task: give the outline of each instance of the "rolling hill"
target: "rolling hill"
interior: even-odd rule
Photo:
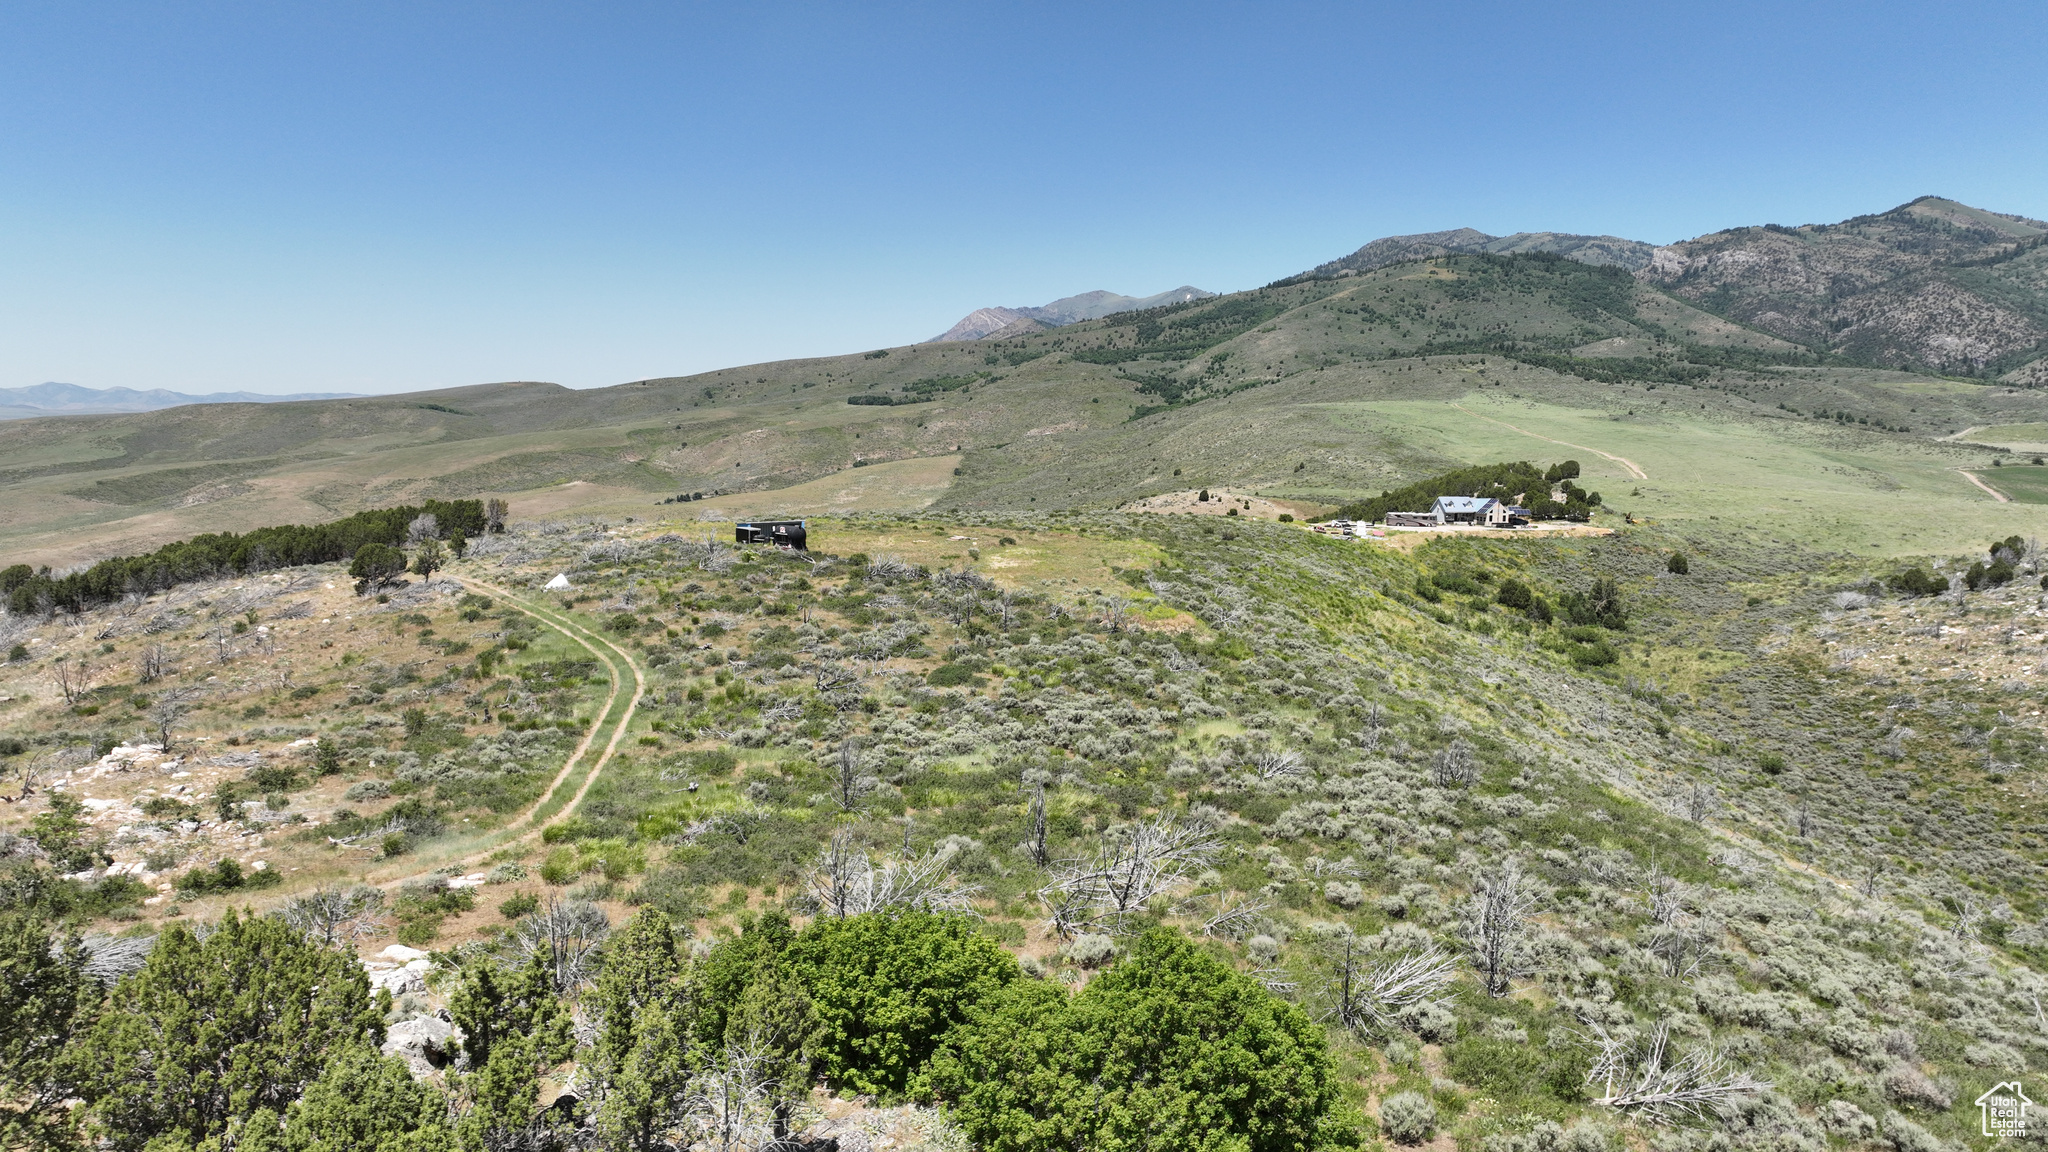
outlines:
[[[157,412],[17,421],[0,426],[0,551],[9,559],[64,565],[205,530],[313,520],[426,497],[509,496],[522,510],[645,509],[678,494],[704,494],[703,512],[843,511],[907,501],[957,509],[1109,508],[1170,491],[1218,485],[1331,508],[1460,464],[1572,453],[1626,512],[1671,520],[1722,520],[1782,537],[1881,553],[1930,551],[2036,529],[2039,486],[1992,476],[1993,460],[2027,450],[2028,437],[1976,438],[1969,430],[2048,424],[2048,394],[1983,379],[1948,378],[1885,367],[1729,318],[1624,267],[1544,254],[1452,253],[1073,322],[1044,331],[755,365],[577,392],[537,381],[493,384],[392,397],[175,408]],[[907,469],[903,486],[880,482],[872,468]]]

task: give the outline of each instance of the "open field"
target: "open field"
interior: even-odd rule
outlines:
[[[1676,525],[1719,521],[1725,530],[1761,533],[1765,538],[1882,554],[1940,553],[1973,549],[1999,532],[2028,534],[2048,527],[2034,511],[1999,503],[1956,472],[1958,458],[1953,452],[1877,434],[1783,421],[1766,423],[1566,409],[1495,392],[1460,401],[1469,409],[1545,436],[1599,448],[1638,463],[1650,478],[1636,481],[1625,467],[1605,458],[1579,455],[1589,486],[1604,493],[1607,508]],[[1550,459],[1563,453],[1542,443],[1491,422],[1475,422],[1449,404],[1429,402],[1375,402],[1352,406],[1363,420],[1390,425],[1402,439],[1460,459]],[[1986,469],[1991,481],[2015,471]]]

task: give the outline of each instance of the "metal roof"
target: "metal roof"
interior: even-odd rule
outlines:
[[[1473,514],[1482,513],[1499,502],[1495,499],[1457,496],[1444,496],[1436,499],[1433,511],[1456,514]]]

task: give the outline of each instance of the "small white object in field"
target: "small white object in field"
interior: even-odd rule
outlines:
[[[571,585],[565,573],[558,573],[543,586],[545,590],[558,590],[569,589]]]

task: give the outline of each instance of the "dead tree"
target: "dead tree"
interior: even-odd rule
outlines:
[[[1027,844],[1028,853],[1036,865],[1043,866],[1049,862],[1047,845],[1048,825],[1047,805],[1044,784],[1036,785],[1028,816],[1030,832],[1030,838]]]
[[[1251,774],[1257,781],[1266,782],[1303,777],[1307,772],[1307,766],[1302,756],[1295,751],[1261,752],[1251,763]]]
[[[968,911],[977,888],[961,884],[951,870],[952,852],[941,849],[922,857],[905,856],[876,865],[847,828],[839,830],[822,854],[807,887],[822,913],[841,918],[894,907],[907,907],[933,911]]]
[[[319,889],[288,901],[276,914],[288,925],[311,941],[322,946],[346,945],[383,931],[380,921],[385,901],[382,891],[366,885],[357,885],[346,889]]]
[[[1109,596],[1103,599],[1100,615],[1100,619],[1105,628],[1113,634],[1124,632],[1130,627],[1131,609],[1130,603],[1125,597]]]
[[[1079,926],[1098,925],[1116,930],[1151,900],[1181,884],[1189,873],[1207,864],[1218,847],[1214,832],[1201,824],[1162,817],[1109,832],[1093,858],[1062,861],[1053,866],[1054,878],[1039,894],[1056,930],[1064,934]]]
[[[1704,782],[1695,780],[1686,801],[1686,817],[1695,824],[1702,824],[1711,811],[1713,803],[1713,792]]]
[[[1432,780],[1439,787],[1449,789],[1462,789],[1468,787],[1478,779],[1478,769],[1471,745],[1460,736],[1435,754],[1432,760]]]
[[[1366,708],[1364,730],[1360,738],[1361,746],[1368,752],[1375,751],[1381,741],[1383,726],[1383,722],[1381,705],[1376,701],[1371,701]]]
[[[853,738],[847,738],[841,743],[838,760],[838,771],[834,786],[834,795],[843,812],[855,811],[868,796],[880,787],[880,779],[862,774],[858,744]]]
[[[504,499],[494,497],[486,500],[484,510],[487,533],[500,534],[505,531],[505,522],[509,514],[509,505]]]
[[[1611,1034],[1598,1024],[1590,1024],[1597,1051],[1584,1082],[1603,1085],[1604,1094],[1591,1103],[1629,1113],[1648,1124],[1667,1124],[1708,1114],[1727,1116],[1744,1099],[1770,1089],[1772,1084],[1730,1067],[1711,1044],[1700,1044],[1674,1063],[1669,1063],[1668,1024],[1658,1023],[1639,1055],[1635,1044]]]
[[[1465,935],[1487,994],[1496,998],[1507,994],[1513,978],[1524,971],[1531,916],[1538,898],[1516,862],[1511,859],[1498,871],[1481,879],[1467,906]]]
[[[1397,1016],[1410,1009],[1439,1002],[1455,977],[1457,958],[1433,944],[1419,952],[1375,956],[1348,930],[1328,946],[1332,967],[1328,978],[1329,1016],[1359,1035],[1381,1034],[1395,1026]]]
[[[542,908],[521,922],[514,938],[520,952],[527,957],[538,955],[544,958],[558,992],[568,993],[582,983],[590,971],[594,953],[610,931],[609,921],[599,907],[584,900],[564,900],[551,895]]]
[[[762,1044],[742,1042],[729,1044],[690,1079],[682,1100],[685,1122],[698,1139],[688,1146],[727,1152],[764,1149],[777,1141],[778,1116],[776,1106],[782,1088],[770,1071],[780,1061]]]
[[[159,747],[165,753],[171,752],[176,732],[192,709],[197,690],[189,688],[173,688],[158,694],[148,710],[148,721],[156,736]]]
[[[52,673],[57,686],[67,705],[75,705],[81,697],[90,691],[95,677],[95,669],[87,660],[80,658],[74,663],[69,656],[59,656],[52,664]]]

